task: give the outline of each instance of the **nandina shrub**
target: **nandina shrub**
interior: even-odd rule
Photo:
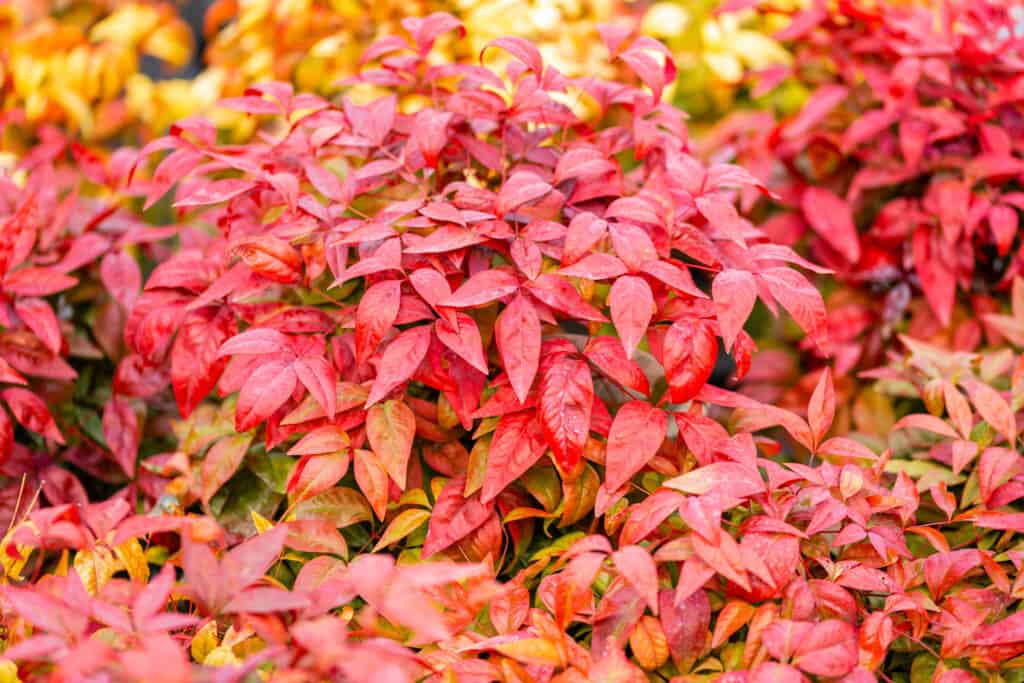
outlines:
[[[732,191],[753,181],[741,168],[693,161],[678,114],[657,102],[672,73],[656,44],[605,30],[609,51],[636,71],[644,86],[564,79],[521,40],[496,41],[514,60],[505,72],[435,63],[429,45],[458,22],[436,16],[406,23],[415,44],[386,39],[371,51],[363,78],[432,103],[413,115],[396,112],[393,98],[339,106],[271,84],[227,104],[258,117],[265,133],[249,146],[219,146],[212,126],[193,119],[143,151],[129,191],[153,203],[175,186],[180,251],[152,270],[126,321],[107,441],[138,433],[130,416],[162,421],[172,396],[179,412],[174,445],[155,455],[116,449],[149,496],[23,507],[0,544],[6,586],[0,592],[5,674],[27,680],[137,681],[476,680],[488,681],[681,680],[935,679],[947,683],[1011,676],[1022,651],[1016,580],[1016,399],[1000,397],[1013,354],[947,359],[919,346],[910,367],[875,373],[905,393],[920,365],[940,386],[953,423],[910,416],[897,424],[890,451],[842,434],[831,373],[818,373],[804,417],[707,383],[721,342],[743,376],[754,346],[742,327],[756,300],[789,310],[817,344],[828,347],[822,300],[790,263],[812,266],[736,215]],[[939,485],[906,435],[924,425],[958,454],[976,444],[978,480]],[[600,121],[582,121],[570,105],[586,97],[598,105]],[[764,430],[781,426],[797,449],[788,453]],[[925,404],[937,412],[934,381],[924,388]],[[152,504],[154,484],[166,482],[168,494]],[[708,415],[726,410],[726,428]]]
[[[166,368],[184,423],[177,458],[162,463],[182,471],[174,489],[184,507],[198,501],[213,513],[230,512],[230,529],[251,532],[250,508],[274,519],[286,494],[289,517],[351,524],[393,518],[389,502],[435,499],[445,513],[434,514],[423,552],[500,556],[500,515],[513,514],[517,552],[525,551],[537,519],[569,525],[619,503],[641,471],[678,474],[683,453],[667,432],[700,428],[704,420],[688,405],[710,378],[722,340],[742,377],[754,346],[741,328],[756,299],[789,310],[817,343],[827,346],[821,297],[786,261],[805,263],[790,250],[770,243],[732,207],[732,190],[755,182],[743,169],[725,164],[706,168],[689,155],[681,114],[657,101],[673,72],[660,44],[607,29],[608,50],[638,73],[646,87],[564,77],[522,39],[504,38],[490,46],[515,58],[501,75],[481,66],[434,64],[427,59],[436,37],[459,26],[450,16],[437,15],[405,22],[414,43],[387,37],[369,50],[360,80],[430,99],[415,115],[396,111],[394,96],[338,106],[280,84],[262,86],[223,104],[265,119],[266,135],[245,146],[219,146],[210,123],[188,120],[143,150],[142,161],[163,150],[147,193],[150,203],[176,183],[175,198],[189,246],[154,269],[126,324],[125,337],[136,358],[153,368]],[[603,111],[599,126],[583,121],[566,102],[590,99]],[[427,521],[422,510],[386,538],[393,544]],[[442,493],[431,488],[434,475],[452,479]],[[202,402],[213,391],[219,404]]]
[[[765,87],[787,75],[812,91],[800,113],[776,122],[769,113],[744,113],[724,122],[707,143],[713,157],[734,157],[781,197],[781,201],[764,202],[748,192],[744,206],[758,216],[772,215],[763,227],[777,241],[807,249],[805,255],[834,269],[840,286],[831,296],[829,326],[835,345],[837,369],[869,368],[884,361],[884,353],[900,330],[953,348],[972,349],[986,336],[998,342],[999,331],[983,324],[979,317],[997,310],[1020,266],[1018,224],[1022,200],[1020,178],[1024,168],[1020,141],[1022,60],[1020,18],[1015,3],[987,0],[978,2],[906,3],[814,3],[793,15],[791,24],[778,35],[794,50],[794,66],[764,73]]]

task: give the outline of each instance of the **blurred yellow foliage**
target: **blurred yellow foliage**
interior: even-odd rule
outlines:
[[[650,6],[643,15],[641,26],[643,31],[667,44],[676,57],[679,74],[674,91],[666,95],[697,120],[719,118],[730,110],[748,71],[792,63],[791,53],[770,36],[788,24],[789,16],[783,13],[764,15],[749,10],[724,13],[715,12],[722,3],[718,0],[664,0]],[[806,4],[805,0],[781,0],[775,5],[780,10],[792,10]]]
[[[214,107],[219,98],[239,95],[251,84],[271,80],[290,81],[297,89],[329,95],[338,91],[339,81],[357,74],[361,52],[379,37],[401,31],[401,19],[444,10],[464,22],[468,36],[453,54],[453,41],[440,41],[437,57],[473,60],[490,40],[503,35],[520,35],[536,43],[546,61],[568,75],[611,76],[604,48],[596,29],[598,23],[623,22],[667,43],[676,55],[681,76],[666,95],[697,119],[716,119],[730,110],[748,70],[789,63],[791,55],[769,35],[786,23],[783,13],[760,18],[752,12],[715,13],[720,0],[664,0],[652,3],[632,0],[284,0],[215,0],[206,12],[203,69],[195,78],[156,80],[142,72],[143,57],[155,59],[171,72],[188,63],[195,43],[188,25],[177,13],[175,3],[150,0],[16,0],[0,6],[0,80],[4,121],[30,135],[42,123],[58,124],[86,142],[102,141],[126,130],[137,141],[163,132],[176,120],[202,112],[237,140],[250,135],[254,124],[251,117]],[[780,10],[798,7],[806,0],[782,0]]]
[[[188,62],[192,52],[192,36],[187,24],[179,18],[172,4],[139,0],[131,2],[85,2],[16,0],[0,6],[0,38],[5,46],[0,53],[0,90],[5,121],[23,124],[30,130],[42,123],[52,123],[68,129],[87,142],[108,137],[133,120],[133,112],[125,106],[124,94],[129,81],[138,77],[143,57],[150,57],[175,70]]]

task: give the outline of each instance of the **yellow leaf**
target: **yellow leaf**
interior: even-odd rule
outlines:
[[[148,581],[150,574],[148,563],[145,552],[137,539],[130,539],[130,540],[114,548],[114,552],[133,581],[141,583],[145,583]]]
[[[191,656],[195,662],[204,663],[209,654],[218,646],[219,642],[217,626],[216,622],[211,620],[198,630],[192,639],[190,647]]]
[[[209,652],[201,663],[205,666],[219,667],[239,664],[241,661],[230,648],[223,646],[218,646]]]
[[[658,619],[648,615],[643,617],[634,628],[629,639],[630,648],[639,665],[646,670],[653,670],[658,668],[668,660],[669,652],[667,639]]]
[[[254,510],[251,510],[251,516],[255,527],[258,533],[261,534],[273,528],[274,524]]]
[[[555,644],[544,638],[526,638],[497,645],[495,649],[503,655],[527,664],[534,664],[542,666],[562,666],[562,662]]]
[[[0,683],[21,683],[22,679],[18,675],[18,667],[13,661],[6,659],[0,659]]]
[[[84,549],[76,552],[73,562],[73,567],[79,575],[86,590],[91,595],[95,595],[106,583],[120,567],[120,563],[109,549],[104,546],[98,545],[91,549]]]
[[[374,548],[374,553],[407,537],[431,517],[430,511],[422,509],[410,509],[402,512],[391,522]]]

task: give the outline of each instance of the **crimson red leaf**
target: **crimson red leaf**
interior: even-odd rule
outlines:
[[[367,408],[383,399],[394,390],[408,380],[415,374],[426,355],[430,345],[431,328],[427,326],[417,326],[404,331],[390,341],[382,355],[378,372],[366,404]]]
[[[480,496],[483,503],[489,503],[507,486],[521,476],[542,456],[547,448],[542,429],[535,415],[530,411],[523,411],[502,416],[495,430],[488,453],[487,468]]]
[[[399,312],[401,297],[401,282],[397,280],[388,280],[374,284],[367,289],[360,301],[356,311],[355,330],[356,358],[358,362],[363,362],[374,353],[387,332],[394,324]]]
[[[495,325],[495,335],[502,362],[519,402],[525,402],[530,391],[539,366],[541,343],[541,327],[540,320],[532,303],[521,293],[516,295],[510,303],[499,316]]]
[[[567,357],[562,357],[555,361],[542,376],[539,394],[539,417],[545,438],[562,470],[571,471],[580,460],[589,432],[594,395],[592,380],[589,368],[585,361]]]
[[[812,187],[805,190],[802,199],[802,207],[805,218],[811,226],[824,240],[850,263],[855,265],[860,259],[860,245],[850,206],[845,201],[825,188]]]
[[[643,401],[630,401],[620,408],[613,421],[608,438],[605,467],[605,490],[610,493],[615,491],[633,477],[657,452],[666,436],[667,424],[667,417],[664,412]]]
[[[297,383],[296,373],[290,364],[282,361],[273,361],[260,365],[245,382],[239,394],[235,415],[235,426],[237,431],[243,432],[249,431],[268,418],[291,397]]]
[[[609,291],[608,300],[612,320],[619,335],[627,357],[631,359],[640,341],[645,335],[654,313],[654,298],[650,287],[642,277],[626,275],[616,280]]]

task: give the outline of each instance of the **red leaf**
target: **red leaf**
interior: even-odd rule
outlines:
[[[191,313],[185,320],[175,339],[171,355],[171,380],[176,401],[181,415],[187,418],[199,403],[215,387],[229,360],[219,355],[219,350],[226,341],[237,333],[237,321],[229,308],[204,307]]]
[[[728,269],[719,273],[712,282],[712,295],[726,351],[730,350],[737,336],[742,330],[756,302],[757,290],[754,278],[748,271]]]
[[[1015,442],[1016,432],[1016,423],[1013,410],[999,392],[987,385],[974,380],[970,380],[963,383],[975,407],[982,418],[1011,443]]]
[[[255,183],[250,180],[236,179],[225,179],[212,181],[207,180],[192,184],[179,193],[177,200],[172,204],[176,208],[188,208],[218,203],[229,200],[246,192],[255,187]]]
[[[802,207],[804,216],[813,229],[833,248],[851,264],[857,263],[860,259],[860,243],[850,206],[843,200],[825,188],[812,187],[805,190],[802,199]]]
[[[523,205],[537,200],[548,194],[552,189],[550,185],[534,173],[526,171],[519,171],[512,174],[505,182],[500,189],[497,202],[497,213],[499,217]]]
[[[714,491],[738,499],[746,498],[764,491],[765,485],[756,469],[739,463],[729,462],[714,462],[664,482],[663,486],[690,494],[701,495]]]
[[[103,435],[112,453],[115,461],[130,478],[135,475],[135,464],[139,443],[139,429],[137,416],[129,403],[124,399],[114,396],[105,405],[102,421]]]
[[[399,312],[401,297],[401,282],[397,280],[387,280],[373,285],[368,288],[360,301],[356,311],[355,326],[355,341],[357,362],[363,363],[376,351],[377,347],[394,324]]]
[[[540,320],[534,307],[524,295],[518,293],[499,316],[495,325],[495,337],[502,362],[519,402],[525,402],[530,391],[539,366],[541,343],[541,327]]]
[[[14,309],[25,324],[50,351],[55,354],[59,354],[63,343],[63,337],[58,319],[47,302],[38,298],[21,298],[14,301]]]
[[[542,376],[539,394],[539,417],[545,438],[561,468],[569,473],[581,459],[589,433],[594,395],[592,380],[586,361],[565,357],[555,361]]]
[[[45,403],[34,393],[24,388],[15,387],[5,389],[0,395],[7,403],[16,420],[27,429],[63,445],[65,442]]]
[[[653,316],[654,306],[653,294],[647,282],[641,277],[627,275],[616,280],[609,291],[608,300],[612,320],[619,335],[627,357],[631,359],[640,341],[644,336]]]
[[[455,292],[437,303],[441,306],[459,308],[466,308],[484,305],[505,297],[513,293],[518,289],[519,285],[514,275],[505,270],[490,269],[480,271],[471,277]]]
[[[612,556],[615,567],[624,580],[634,588],[644,599],[654,614],[658,615],[658,578],[657,571],[654,561],[646,550],[636,545],[628,545],[615,552]]]
[[[440,319],[435,322],[435,331],[439,340],[450,349],[473,367],[486,375],[490,373],[484,353],[480,332],[474,319],[468,315],[457,311],[454,316],[455,325],[450,324],[447,320]]]
[[[771,294],[787,311],[823,353],[828,353],[830,346],[825,305],[820,293],[801,274],[789,268],[769,268],[761,271],[759,275],[767,286]]]
[[[337,374],[333,366],[326,359],[317,357],[303,357],[296,360],[291,364],[297,378],[317,403],[323,410],[328,419],[333,420],[335,416],[337,404]]]
[[[417,326],[404,331],[390,341],[382,355],[377,375],[366,403],[367,408],[382,400],[395,389],[403,384],[415,374],[426,355],[430,345],[431,326]]]
[[[504,49],[521,62],[540,78],[543,73],[543,61],[539,50],[530,42],[520,37],[514,36],[507,36],[490,41],[481,51],[480,56],[482,62],[483,55],[488,47],[498,47]]]
[[[808,406],[808,422],[812,433],[814,446],[819,445],[831,426],[836,410],[834,389],[830,370],[826,368],[821,374]]]
[[[101,263],[100,273],[103,284],[125,311],[131,310],[141,290],[142,284],[142,275],[136,260],[124,251],[110,252],[104,257]]]
[[[645,396],[650,393],[649,380],[641,367],[635,362],[627,358],[621,343],[612,337],[606,336],[599,336],[590,338],[584,351],[586,358],[602,373],[620,385]]]
[[[530,410],[502,416],[495,430],[488,453],[487,468],[481,494],[481,501],[486,504],[493,500],[503,489],[522,475],[542,457],[547,447],[541,426],[535,415]]]
[[[291,397],[297,383],[296,373],[290,364],[282,361],[273,361],[259,366],[245,382],[239,394],[235,415],[235,427],[238,432],[247,432],[267,419]]]
[[[698,320],[693,322],[679,321],[673,324],[665,335],[662,352],[666,377],[668,381],[672,403],[683,403],[693,398],[706,384],[712,373],[716,364],[719,350],[718,340],[709,324],[704,321]]]
[[[422,555],[424,559],[445,549],[464,538],[485,523],[493,513],[490,506],[484,505],[480,500],[479,495],[475,494],[467,498],[462,495],[465,484],[465,475],[451,479],[440,493],[431,513],[427,536],[422,549]]]
[[[857,666],[858,658],[857,631],[848,623],[837,619],[831,619],[816,624],[811,628],[809,633],[800,638],[796,645],[793,664],[804,671],[819,676],[833,678],[848,674]]]
[[[64,274],[56,269],[37,267],[27,267],[8,274],[3,281],[3,287],[7,292],[21,296],[45,297],[63,291],[75,286],[79,281],[75,278]]]
[[[234,336],[223,344],[218,351],[218,357],[236,355],[261,355],[291,352],[291,341],[288,336],[277,330],[270,328],[261,327],[253,328]]]
[[[667,427],[667,417],[664,412],[643,401],[630,401],[621,407],[615,417],[610,430],[607,445],[604,488],[610,494],[627,482],[653,458],[665,439]]]

